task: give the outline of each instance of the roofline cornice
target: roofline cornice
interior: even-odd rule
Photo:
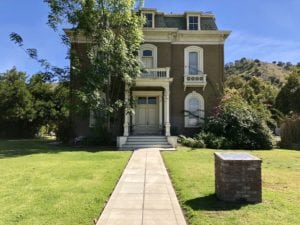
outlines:
[[[232,31],[222,30],[202,30],[198,31],[180,30],[176,28],[144,28],[143,30],[144,38],[144,42],[167,42],[175,44],[193,44],[197,43],[208,44],[223,44],[228,37]],[[92,40],[85,36],[83,32],[77,31],[70,29],[64,29],[64,31],[70,40],[71,43],[90,43]]]

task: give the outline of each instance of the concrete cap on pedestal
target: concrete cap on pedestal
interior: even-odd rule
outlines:
[[[258,157],[252,155],[248,153],[240,152],[229,152],[225,153],[221,152],[215,152],[214,154],[218,157],[223,160],[230,161],[261,161],[261,159],[257,158]]]

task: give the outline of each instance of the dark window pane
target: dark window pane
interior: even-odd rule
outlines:
[[[190,24],[189,27],[190,30],[198,30],[198,24]]]
[[[157,98],[155,97],[148,97],[148,104],[156,104],[157,102]]]
[[[189,23],[198,23],[198,17],[192,16],[190,16],[189,19]]]
[[[192,75],[197,75],[198,73],[199,68],[198,61],[199,63],[199,58],[197,57],[199,57],[197,52],[189,52],[189,74]]]
[[[190,16],[189,19],[189,30],[198,30],[198,17],[196,16]]]
[[[145,27],[152,27],[153,15],[154,14],[149,13],[147,14],[145,14],[146,22],[144,26]]]
[[[147,98],[145,97],[138,97],[138,104],[147,104]]]
[[[152,51],[150,50],[144,50],[143,53],[143,57],[152,57]]]

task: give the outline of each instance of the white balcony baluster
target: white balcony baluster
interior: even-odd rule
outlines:
[[[148,69],[144,69],[140,75],[141,78],[159,79],[163,79],[171,77],[170,76],[170,68],[168,67],[166,68],[158,68]]]

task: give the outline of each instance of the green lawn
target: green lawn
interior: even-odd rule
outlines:
[[[66,225],[73,224],[88,225],[93,224],[93,220],[98,217],[105,204],[130,156],[132,152],[97,151],[97,149],[90,150],[51,146],[44,141],[31,140],[27,141],[0,141],[0,225],[22,224],[39,225],[45,224],[50,225]]]
[[[250,152],[263,160],[262,168],[263,178],[263,203],[257,204],[241,204],[225,203],[217,200],[214,194],[214,160],[213,156],[214,150],[192,150],[188,148],[180,148],[175,152],[163,152],[163,156],[182,206],[184,209],[190,225],[226,224],[231,225],[238,224],[253,225],[262,224],[275,225],[273,224],[288,225],[299,224],[300,218],[300,151],[284,150],[256,151]]]

